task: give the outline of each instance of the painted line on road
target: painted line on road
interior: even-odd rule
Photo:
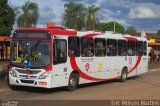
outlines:
[[[149,70],[152,72],[160,70],[160,69],[151,69],[153,70]]]

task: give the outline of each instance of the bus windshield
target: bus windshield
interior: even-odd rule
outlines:
[[[49,65],[50,59],[50,43],[48,42],[42,42],[41,40],[35,41],[28,41],[24,40],[26,41],[13,41],[11,45],[11,60],[10,58],[11,65],[17,66],[18,67],[22,67],[37,68],[41,68],[46,66]]]

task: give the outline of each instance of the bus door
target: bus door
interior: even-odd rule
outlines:
[[[64,40],[62,36],[59,40],[59,38],[54,39],[53,44],[53,76],[54,80],[53,78],[52,83],[54,83],[55,86],[55,83],[58,85],[56,86],[64,86],[68,84],[68,80],[66,79],[67,71],[68,71],[67,68],[67,41],[64,37]],[[53,81],[57,81],[55,82]]]
[[[139,74],[143,73],[147,71],[148,64],[147,51],[147,46],[146,42],[141,41],[137,41],[136,45],[137,53],[137,59],[141,57],[141,60],[137,67],[137,74]]]

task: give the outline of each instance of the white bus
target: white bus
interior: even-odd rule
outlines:
[[[67,30],[57,27],[51,26],[47,28],[32,28],[16,29],[13,36],[13,40],[11,44],[11,53],[9,75],[9,86],[13,89],[18,86],[28,86],[33,87],[52,88],[66,86],[68,90],[75,90],[78,84],[82,84],[94,82],[104,81],[118,79],[124,82],[127,78],[147,72],[148,66],[147,46],[147,42],[146,38],[139,37],[135,37],[127,35],[108,33],[103,33],[91,31],[87,32],[80,32],[72,30]]]

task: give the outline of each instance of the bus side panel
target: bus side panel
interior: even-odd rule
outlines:
[[[135,66],[137,62],[137,56],[127,56],[127,60],[128,68],[128,73],[129,71],[128,77],[134,76],[137,75],[137,67],[135,67]]]
[[[94,57],[78,57],[80,58],[76,58],[76,63],[77,67],[81,70],[78,71],[80,71],[87,76],[93,77],[93,79],[96,75],[95,74],[95,68],[94,70],[95,66],[95,63],[94,65],[95,59]],[[80,74],[80,82],[78,83],[82,84],[85,83],[96,82],[94,80],[86,79],[84,79]]]
[[[115,62],[116,62],[117,68],[117,76],[121,76],[122,71],[124,67],[127,67],[128,69],[127,64],[128,64],[127,60],[127,56],[118,56]]]
[[[137,74],[139,74],[146,73],[148,70],[148,61],[147,54],[146,56],[142,56],[142,58],[140,64],[138,66],[137,70]]]
[[[66,71],[70,71],[66,68],[68,67],[68,63],[63,64],[62,62],[62,64],[58,64],[53,66],[53,70],[52,81],[52,87],[54,87],[67,86],[68,84],[68,79],[69,79],[67,74],[69,73]]]
[[[94,69],[96,74],[96,78],[100,78],[105,79],[106,78],[105,74],[107,71],[108,63],[107,62],[107,58],[105,57],[96,57],[96,59],[94,63]]]
[[[117,56],[108,56],[107,58],[107,62],[106,66],[107,64],[107,69],[106,78],[113,78],[117,77],[117,73],[116,75],[117,71],[117,66],[116,62],[117,60]]]

